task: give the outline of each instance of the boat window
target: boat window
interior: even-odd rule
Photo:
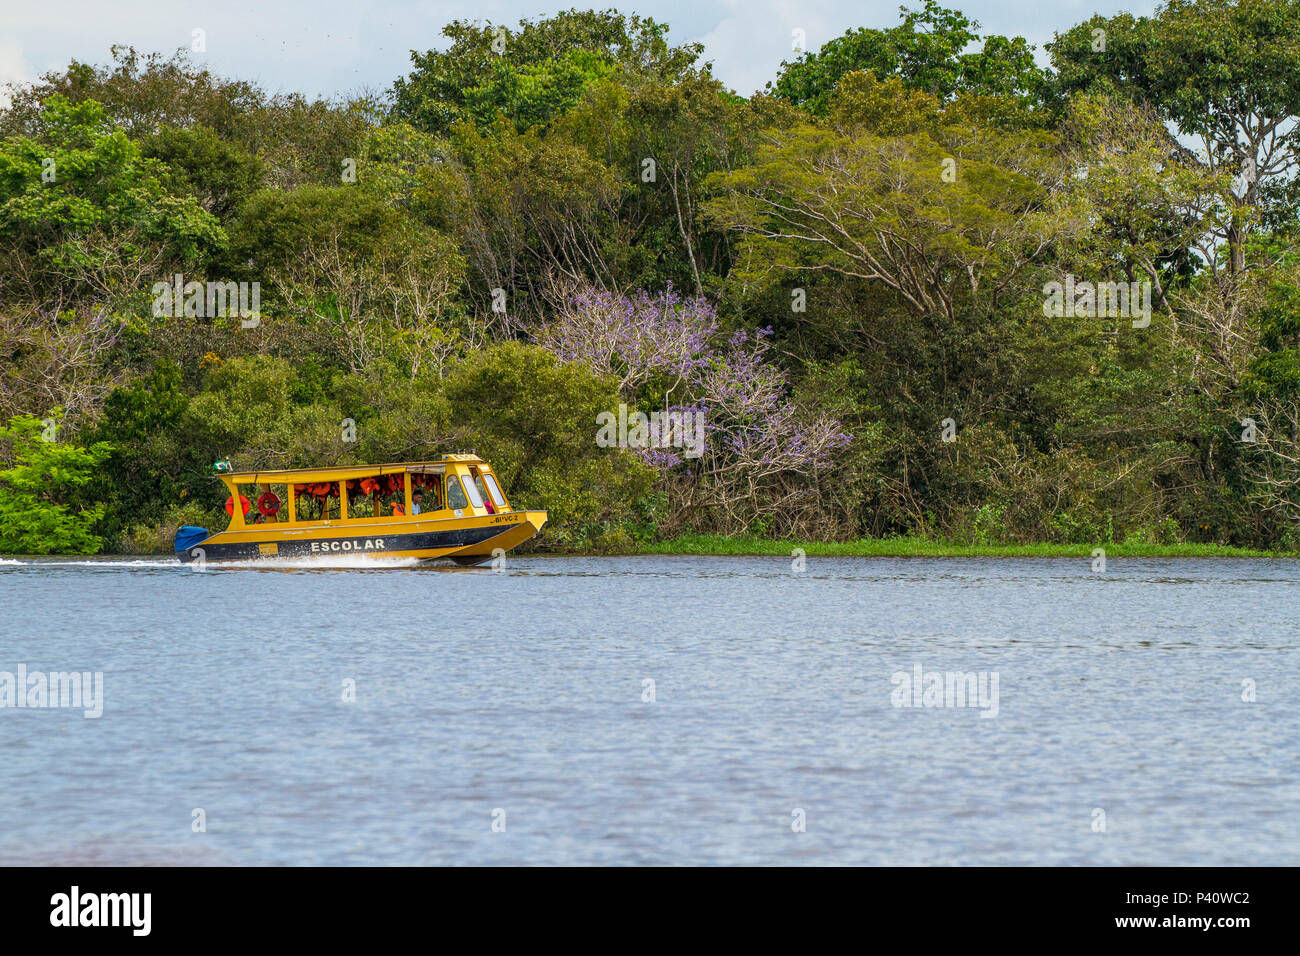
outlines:
[[[405,475],[400,473],[394,473],[381,476],[380,480],[381,494],[380,513],[384,516],[406,515],[405,499]]]
[[[436,474],[412,473],[410,477],[413,497],[417,490],[422,492],[421,513],[428,513],[444,509],[442,501],[442,476]]]
[[[360,478],[348,479],[346,483],[348,499],[348,520],[369,520],[379,514],[378,476],[367,476]]]
[[[484,502],[480,493],[480,489],[475,480],[466,483],[465,488],[471,502],[475,507],[480,509],[484,507]]]
[[[312,482],[294,485],[296,518],[301,522],[340,520],[339,482]]]
[[[289,519],[288,488],[285,483],[262,483],[255,485],[241,486],[241,492],[246,494],[251,504],[246,517],[246,524],[264,524],[287,523]]]
[[[371,475],[346,480],[349,520],[371,520],[377,517],[389,517],[403,513],[405,497],[404,478],[402,474],[389,473]]]
[[[452,509],[463,509],[467,507],[469,503],[458,477],[454,475],[447,475],[447,495],[448,507]]]
[[[484,471],[483,478],[492,501],[499,509],[508,507],[505,499],[499,487],[493,474]]]

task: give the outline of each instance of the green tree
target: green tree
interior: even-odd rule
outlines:
[[[9,466],[0,471],[0,552],[27,554],[71,553],[86,554],[97,552],[104,542],[91,531],[104,512],[102,503],[72,511],[70,503],[80,489],[92,479],[97,469],[110,452],[110,446],[101,442],[86,448],[47,439],[48,425],[34,416],[20,415],[10,419],[7,425],[0,427],[0,461],[7,461]]]
[[[544,125],[576,103],[585,89],[614,70],[667,78],[676,78],[692,67],[703,49],[696,43],[673,47],[666,41],[667,25],[634,15],[625,17],[612,10],[599,12],[568,10],[547,18],[520,21],[517,29],[455,21],[441,31],[453,42],[446,51],[412,52],[413,72],[393,85],[394,114],[429,132],[448,133],[458,120],[467,117],[488,127],[501,112],[522,131],[535,125]]]
[[[112,65],[99,67],[75,61],[63,72],[48,72],[36,83],[11,88],[11,108],[0,112],[0,135],[36,135],[42,127],[42,114],[56,95],[76,105],[91,100],[101,103],[109,120],[131,139],[140,142],[205,127],[239,154],[248,153],[258,158],[268,181],[283,188],[310,183],[329,185],[339,183],[343,159],[356,157],[366,130],[382,118],[386,109],[373,95],[335,102],[290,93],[269,95],[253,83],[225,79],[195,65],[184,48],[169,57],[156,53],[141,55],[132,47],[114,45],[111,49]],[[187,152],[202,142],[164,147]]]
[[[843,128],[806,125],[772,132],[758,149],[753,165],[712,177],[718,196],[705,205],[712,220],[740,232],[745,239],[732,280],[744,281],[826,273],[880,284],[894,293],[915,313],[953,317],[970,309],[984,313],[1017,294],[1024,271],[1041,260],[1064,227],[1048,204],[1061,172],[1053,136],[1043,133],[995,131],[948,123],[933,97],[926,103],[897,84],[880,84],[869,73],[845,77],[846,96],[860,83],[873,90],[882,86],[895,95],[898,115],[915,117],[900,135],[879,135],[858,122],[874,123],[882,112],[872,108],[864,119],[849,109],[836,107]],[[931,117],[940,121],[919,129]]]
[[[0,135],[36,135],[44,124],[42,115],[56,95],[75,105],[92,100],[100,103],[111,122],[133,138],[149,135],[164,127],[185,128],[203,124],[224,137],[238,136],[238,118],[263,104],[265,97],[253,83],[225,80],[193,64],[187,51],[182,49],[167,58],[160,53],[140,54],[131,46],[113,45],[110,49],[113,66],[96,66],[75,60],[62,72],[49,71],[34,83],[13,88],[10,107],[0,114]]]
[[[232,266],[268,284],[282,312],[329,331],[337,344],[339,364],[356,372],[380,356],[404,355],[414,376],[427,358],[440,367],[439,352],[461,327],[461,308],[453,301],[466,267],[454,240],[416,219],[375,191],[354,186],[330,187],[309,186],[289,191],[266,190],[249,199],[241,213]]]
[[[541,136],[536,129],[519,134],[511,124],[501,121],[487,132],[465,121],[454,128],[446,161],[429,170],[420,201],[439,230],[455,235],[470,267],[464,295],[484,314],[498,319],[500,301],[511,318],[535,308],[555,276],[582,277],[594,274],[616,282],[619,249],[611,240],[619,235],[616,218],[623,187],[614,171],[562,137]]]
[[[777,80],[768,87],[773,94],[815,114],[825,114],[840,80],[853,72],[866,71],[882,81],[894,76],[909,89],[927,92],[944,102],[966,92],[1011,98],[1028,105],[1037,105],[1046,94],[1046,74],[1034,63],[1033,50],[1022,37],[987,36],[979,51],[967,51],[979,38],[979,25],[957,11],[942,7],[934,0],[927,0],[921,9],[900,8],[902,24],[888,29],[858,28],[824,44],[817,53],[806,53],[793,62],[783,62]]]
[[[194,261],[225,244],[226,236],[214,216],[204,211],[194,197],[174,195],[165,185],[166,169],[156,160],[143,157],[139,146],[113,127],[101,105],[90,99],[74,106],[58,94],[46,102],[37,136],[11,137],[0,144],[0,261],[14,291],[29,295],[116,298],[142,295],[170,266]]]
[[[623,450],[597,447],[597,414],[618,408],[617,384],[578,363],[564,363],[544,348],[507,341],[470,356],[447,377],[446,390],[456,424],[464,428],[470,446],[493,465],[515,507],[544,508],[550,512],[549,538],[577,547],[635,516],[637,503],[649,493],[654,471]]]
[[[173,193],[196,196],[202,208],[224,222],[228,221],[244,199],[263,184],[264,164],[239,146],[223,140],[209,126],[180,127],[165,126],[141,140],[142,156],[157,159],[166,166],[168,185]]]
[[[98,531],[111,541],[117,541],[130,525],[160,521],[168,508],[187,498],[190,485],[198,486],[197,476],[206,475],[207,460],[197,451],[185,426],[189,400],[181,389],[181,374],[177,365],[164,361],[154,366],[141,380],[114,390],[106,399],[101,419],[83,434],[87,441],[107,444],[112,450],[86,489],[89,497],[107,505]]]
[[[1148,104],[1196,145],[1195,154],[1209,174],[1225,181],[1220,200],[1232,211],[1218,234],[1228,246],[1226,268],[1238,273],[1246,267],[1247,239],[1256,228],[1268,200],[1287,202],[1290,193],[1277,190],[1277,183],[1291,180],[1300,157],[1300,48],[1294,40],[1300,33],[1300,3],[1295,0],[1170,0],[1150,19],[1120,15],[1111,19],[1094,18],[1067,31],[1048,46],[1064,92],[1114,92]]]
[[[617,168],[624,174],[626,185],[620,220],[638,224],[640,233],[630,239],[644,252],[655,252],[657,260],[634,272],[636,285],[658,287],[670,280],[699,294],[714,290],[729,266],[725,233],[709,225],[701,214],[706,178],[713,172],[743,165],[753,129],[751,110],[705,71],[672,81],[650,79],[628,85],[618,117],[604,117],[623,134]],[[584,109],[603,114],[603,100],[576,109],[570,117]],[[647,163],[653,163],[653,176],[646,178]]]

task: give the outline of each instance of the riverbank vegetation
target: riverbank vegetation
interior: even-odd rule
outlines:
[[[209,467],[225,457],[239,470],[423,459],[472,449],[494,464],[516,505],[551,511],[539,548],[612,551],[746,548],[790,538],[812,553],[925,553],[928,547],[1083,554],[1102,542],[1124,554],[1300,550],[1300,308],[1296,169],[1300,142],[1300,0],[1172,0],[1150,17],[1100,16],[1060,28],[1042,68],[1024,39],[985,33],[961,13],[928,0],[893,23],[865,24],[783,64],[764,90],[741,96],[716,79],[700,44],[669,42],[666,25],[634,15],[574,10],[512,26],[457,22],[383,94],[315,100],[216,75],[189,59],[114,47],[107,65],[79,63],[8,91],[0,142],[0,552],[165,550],[178,524],[224,527],[224,492]],[[654,445],[640,440],[636,415],[657,412],[670,424]],[[600,441],[598,420],[623,408],[634,427]]]

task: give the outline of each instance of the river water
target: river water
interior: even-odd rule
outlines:
[[[0,864],[1295,864],[1300,862],[1300,676],[1296,618],[1300,561],[1111,559],[1102,573],[1087,559],[809,559],[800,573],[786,557],[510,558],[502,571],[326,559],[192,570],[167,559],[0,559],[0,705],[9,672],[12,705],[0,707]],[[17,706],[19,667],[34,673],[102,673],[101,717],[74,707]]]

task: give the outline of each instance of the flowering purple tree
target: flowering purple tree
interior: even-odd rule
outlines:
[[[778,512],[797,498],[807,499],[807,483],[833,464],[834,453],[851,440],[835,420],[796,405],[789,397],[785,375],[768,357],[770,329],[722,336],[714,307],[702,297],[681,297],[670,288],[664,294],[622,296],[585,286],[561,297],[553,320],[531,327],[532,338],[567,361],[579,361],[618,381],[621,395],[629,406],[663,411],[665,419],[700,416],[704,441],[697,458],[684,450],[670,430],[659,433],[660,443],[631,449],[657,468],[680,518],[693,517],[703,508],[722,520],[711,522],[727,530],[748,529],[758,517]]]
[[[618,380],[621,393],[631,398],[657,378],[671,378],[674,386],[689,382],[709,365],[715,349],[710,343],[718,328],[715,311],[703,298],[682,299],[670,288],[663,296],[653,297],[643,291],[631,297],[615,295],[586,285],[562,296],[555,321],[533,328],[533,338],[566,361],[579,361]]]

